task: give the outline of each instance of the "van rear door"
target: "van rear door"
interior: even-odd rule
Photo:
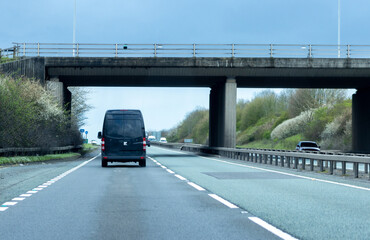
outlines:
[[[115,156],[137,156],[142,155],[143,150],[143,146],[144,130],[143,121],[140,114],[126,114],[108,113],[106,117],[104,124],[105,146],[105,151],[106,155]]]

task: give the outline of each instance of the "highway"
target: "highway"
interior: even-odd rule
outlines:
[[[369,208],[370,196],[370,183],[366,181],[342,179],[337,176],[330,176],[281,168],[210,156],[202,156],[151,146],[147,151],[147,168],[141,168],[134,164],[111,164],[102,169],[98,150],[76,161],[56,162],[52,163],[0,168],[0,235],[2,240],[13,239],[282,239],[370,239],[370,212]]]

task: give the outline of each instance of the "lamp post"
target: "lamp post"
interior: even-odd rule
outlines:
[[[74,11],[73,26],[73,56],[75,56],[75,52],[76,36],[76,0],[74,0]]]
[[[338,0],[338,57],[339,59],[341,54],[340,53],[340,0]]]

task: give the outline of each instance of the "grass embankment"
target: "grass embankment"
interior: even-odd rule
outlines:
[[[337,89],[298,89],[294,90],[286,90],[279,94],[269,91],[262,92],[250,101],[239,101],[236,106],[236,143],[238,147],[247,148],[279,149],[294,150],[299,141],[306,140],[314,141],[318,142],[322,149],[331,150],[340,150],[344,151],[348,150],[351,145],[352,133],[352,101],[346,95],[345,90]],[[185,119],[176,127],[170,130],[166,137],[169,142],[184,142],[184,139],[193,139],[193,143],[208,144],[209,122],[209,110],[198,108],[187,115]]]
[[[60,160],[75,157],[79,157],[84,154],[99,148],[98,147],[100,146],[89,144],[83,144],[83,148],[80,153],[75,153],[69,152],[71,153],[57,154],[52,154],[41,156],[25,156],[5,157],[0,157],[0,165],[25,164],[25,163],[38,162],[42,162],[52,160]]]
[[[99,148],[99,145],[87,144],[83,144],[83,149],[81,150],[81,154],[83,155],[87,153],[95,150]]]
[[[280,140],[272,140],[266,139],[254,141],[243,145],[239,145],[236,147],[243,148],[249,148],[266,149],[287,150],[294,150],[297,143],[302,139],[303,139],[302,135],[298,134],[288,138]]]

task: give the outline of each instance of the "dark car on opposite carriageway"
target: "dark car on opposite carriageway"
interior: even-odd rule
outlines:
[[[320,151],[320,147],[316,142],[312,141],[301,141],[297,144],[296,149],[296,150],[301,151]]]

